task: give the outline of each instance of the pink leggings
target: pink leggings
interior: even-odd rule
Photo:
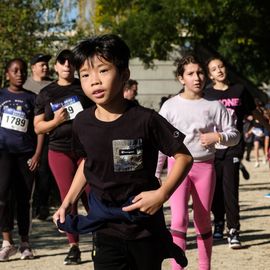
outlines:
[[[186,250],[186,234],[189,222],[188,209],[188,204],[190,196],[192,196],[193,208],[193,214],[194,224],[197,236],[197,241],[199,260],[199,270],[209,270],[211,267],[212,239],[211,214],[211,207],[215,186],[215,172],[213,163],[213,159],[209,161],[194,163],[188,175],[170,198],[171,214],[171,230],[174,242],[184,250]],[[169,157],[168,162],[168,172],[170,171],[175,160]],[[172,264],[172,269],[177,270],[182,269],[173,259]]]
[[[69,153],[60,152],[52,150],[48,150],[48,159],[50,168],[57,183],[58,188],[60,192],[61,200],[63,201],[65,197],[68,192],[79,164],[80,164],[81,159],[76,159]],[[88,210],[87,194],[89,191],[89,186],[87,186],[86,191],[82,193],[81,198],[83,204],[87,212]],[[67,233],[69,243],[78,243],[79,239],[79,235],[71,234]],[[77,214],[77,202],[72,206],[71,213],[73,214]]]

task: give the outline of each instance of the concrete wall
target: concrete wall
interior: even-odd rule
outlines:
[[[159,105],[161,97],[171,95],[177,94],[181,88],[180,84],[175,78],[174,72],[176,68],[173,63],[173,61],[154,61],[155,65],[154,69],[145,69],[144,65],[139,59],[135,58],[130,61],[131,78],[138,81],[138,94],[137,98],[141,105],[152,109],[159,110]]]

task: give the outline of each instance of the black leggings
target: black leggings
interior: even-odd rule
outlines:
[[[31,217],[32,196],[34,185],[34,173],[30,171],[26,161],[33,156],[33,152],[23,153],[9,153],[0,149],[0,170],[1,174],[0,181],[0,228],[2,232],[8,232],[13,230],[14,224],[14,207],[16,207],[18,230],[20,236],[27,236],[30,230],[32,215]],[[13,203],[16,202],[16,205]]]
[[[216,178],[216,186],[212,206],[212,210],[214,217],[214,222],[224,222],[224,214],[226,217],[227,225],[228,229],[234,228],[240,230],[239,200],[239,172],[240,158],[236,157],[227,157],[222,160],[216,158],[215,162]]]

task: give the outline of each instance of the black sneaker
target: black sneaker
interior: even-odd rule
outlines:
[[[233,228],[231,228],[228,233],[228,239],[229,247],[233,249],[240,249],[241,247],[241,243],[239,238],[239,234],[238,230],[237,230]]]
[[[67,265],[72,265],[79,264],[81,261],[81,252],[78,246],[74,245],[70,248],[70,249],[68,253],[68,254],[64,260],[64,264]]]
[[[240,164],[240,169],[242,173],[243,177],[245,180],[249,180],[250,176],[244,165],[241,163]]]
[[[215,240],[219,240],[223,239],[223,237],[224,233],[223,235],[224,227],[224,222],[215,222],[214,224],[214,228],[213,239]]]

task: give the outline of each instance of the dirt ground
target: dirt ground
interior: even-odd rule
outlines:
[[[226,239],[214,243],[212,259],[212,269],[234,270],[255,269],[265,270],[270,268],[270,198],[265,198],[264,195],[270,192],[270,173],[269,166],[261,163],[260,168],[254,168],[254,161],[247,162],[243,161],[250,174],[250,180],[244,180],[241,175],[240,185],[241,229],[241,233],[242,249],[236,250],[229,249]],[[36,257],[34,260],[24,261],[19,259],[19,253],[12,257],[9,262],[4,262],[0,263],[0,270],[20,269],[39,270],[53,270],[72,269],[89,270],[93,269],[93,264],[91,260],[91,239],[90,235],[81,235],[82,264],[75,266],[67,266],[63,265],[63,260],[66,255],[68,248],[66,237],[58,232],[51,221],[42,222],[34,219],[31,238]],[[192,223],[192,212],[190,212],[191,222],[188,232],[188,240],[187,255],[189,262],[187,269],[198,269],[197,264],[197,253],[194,229]],[[170,262],[168,260],[163,262],[163,270],[170,270]],[[170,213],[169,208],[165,206],[166,219],[169,226]]]

